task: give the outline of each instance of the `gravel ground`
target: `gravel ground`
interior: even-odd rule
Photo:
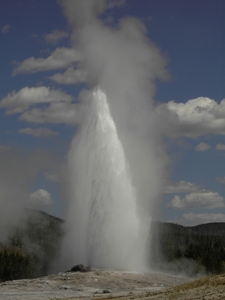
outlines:
[[[168,275],[145,273],[138,273],[119,271],[94,270],[86,273],[77,272],[75,273],[61,273],[35,279],[16,280],[5,282],[0,284],[0,299],[15,300],[22,300],[26,299],[33,300],[43,300],[50,299],[54,300],[65,299],[69,300],[76,299],[155,299],[167,300],[174,299],[184,300],[199,299],[203,299],[207,300],[216,299],[225,299],[225,275],[222,275],[209,278],[204,278],[194,281],[189,278]]]

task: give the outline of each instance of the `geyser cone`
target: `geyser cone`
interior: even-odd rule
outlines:
[[[118,137],[116,127],[110,113],[106,95],[99,88],[92,93],[88,102],[84,104],[85,111],[82,123],[73,141],[68,157],[70,184],[70,200],[69,209],[67,217],[67,227],[68,231],[64,245],[69,267],[73,264],[80,263],[100,268],[105,268],[143,270],[145,267],[145,248],[146,234],[143,226],[144,222],[139,219],[136,206],[136,192],[132,184],[131,176],[122,145]]]

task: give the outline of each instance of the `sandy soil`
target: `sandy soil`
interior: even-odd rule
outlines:
[[[45,300],[50,299],[54,300],[65,299],[69,300],[76,299],[153,299],[160,299],[164,300],[177,299],[183,300],[192,299],[203,299],[207,300],[216,299],[225,299],[225,275],[217,276],[210,278],[205,278],[195,281],[184,277],[144,273],[137,273],[118,271],[113,271],[93,270],[92,272],[84,273],[77,272],[75,273],[61,273],[35,279],[17,280],[6,282],[0,284],[0,299],[15,300],[29,299],[30,300]]]

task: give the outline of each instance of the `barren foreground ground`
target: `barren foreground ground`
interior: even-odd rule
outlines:
[[[29,280],[17,280],[6,282],[0,284],[0,299],[14,300],[19,300],[30,299],[28,300],[65,299],[69,300],[76,299],[157,299],[165,300],[176,299],[182,300],[201,299],[209,300],[212,299],[225,299],[225,275],[205,278],[195,281],[182,277],[156,274],[136,273],[117,271],[112,271],[94,270],[87,273],[75,272],[77,273],[62,273],[51,275],[45,277]]]

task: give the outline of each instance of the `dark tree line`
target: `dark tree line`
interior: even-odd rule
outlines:
[[[200,225],[193,227],[186,227],[171,223],[153,222],[151,230],[151,254],[149,257],[151,266],[164,270],[168,267],[166,271],[170,271],[176,265],[175,273],[186,269],[190,264],[194,262],[194,267],[189,275],[195,275],[202,267],[208,273],[220,274],[225,271],[225,223],[213,223]],[[32,211],[27,214],[28,216],[22,225],[15,230],[13,234],[4,245],[0,245],[0,281],[27,278],[32,278],[47,275],[50,270],[59,251],[60,241],[63,235],[62,225],[63,221],[40,211]]]
[[[51,269],[55,259],[58,254],[61,237],[63,236],[62,225],[63,221],[40,211],[28,211],[28,217],[22,222],[20,227],[14,230],[14,232],[3,245],[0,245],[0,281],[27,278],[33,278],[46,275]]]
[[[177,224],[167,223],[155,222],[152,229],[153,239],[155,239],[156,243],[155,245],[156,249],[152,249],[155,260],[159,259],[159,253],[161,253],[160,259],[164,259],[167,262],[172,262],[184,259],[190,259],[195,261],[199,266],[203,266],[207,273],[219,274],[225,272],[225,223],[212,223],[200,225],[192,227],[185,227]]]
[[[4,281],[18,279],[27,278],[31,278],[35,277],[36,273],[34,267],[37,262],[34,257],[33,257],[29,255],[24,255],[14,250],[13,252],[12,249],[4,248],[0,253],[0,281]]]

